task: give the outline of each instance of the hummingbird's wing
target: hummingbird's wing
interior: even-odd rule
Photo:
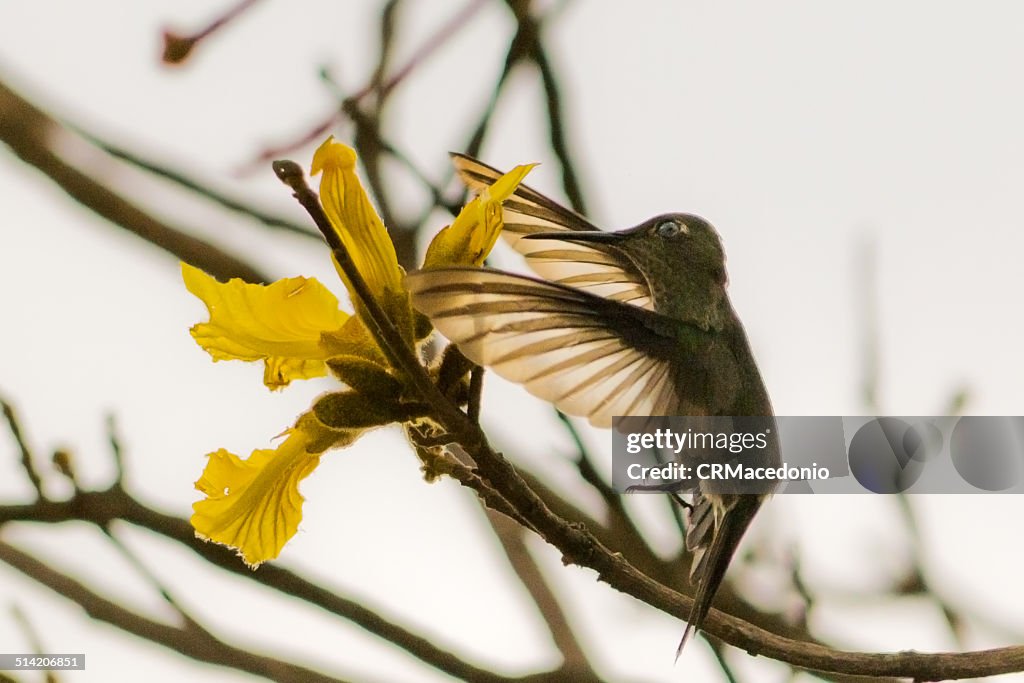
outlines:
[[[596,227],[581,216],[525,185],[520,185],[512,196],[503,203],[504,240],[523,255],[532,269],[545,279],[618,301],[627,302],[648,310],[655,310],[647,281],[629,260],[618,255],[616,246],[591,242],[586,244],[555,240],[524,240],[525,235],[543,232],[582,231],[598,231]],[[501,172],[468,156],[452,153],[453,164],[461,179],[474,194],[479,194],[501,177]]]
[[[587,417],[594,426],[610,427],[613,415],[675,415],[681,403],[676,389],[678,364],[669,362],[679,347],[679,326],[657,313],[590,294],[568,286],[486,268],[452,267],[410,272],[405,279],[415,308],[429,317],[433,324],[473,362],[489,367],[508,380],[519,383],[536,396],[550,402],[567,414]]]

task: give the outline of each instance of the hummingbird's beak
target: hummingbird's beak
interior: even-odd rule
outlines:
[[[612,232],[606,232],[594,230],[567,230],[556,232],[545,232],[528,234],[523,236],[523,239],[544,239],[575,242],[580,242],[605,243],[610,244],[622,242],[625,236],[620,233]]]

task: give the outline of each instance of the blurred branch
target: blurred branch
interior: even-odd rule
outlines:
[[[408,156],[384,139],[381,130],[385,104],[393,90],[401,83],[424,61],[447,41],[449,37],[462,28],[483,5],[482,0],[472,0],[422,44],[401,68],[389,77],[385,77],[392,54],[400,1],[392,0],[385,4],[380,21],[380,44],[378,61],[369,82],[353,95],[345,96],[326,68],[321,70],[321,80],[330,85],[340,103],[328,120],[316,126],[300,140],[278,148],[264,151],[252,164],[261,166],[276,156],[323,137],[335,125],[347,119],[354,127],[352,138],[365,170],[365,177],[377,202],[377,208],[392,237],[399,263],[406,267],[412,267],[416,260],[416,235],[429,211],[411,225],[399,221],[383,176],[383,157],[391,157],[401,164],[431,193],[432,207],[443,207],[454,215],[459,207],[445,201],[441,188],[432,183]]]
[[[93,178],[91,173],[76,169],[57,152],[59,137],[72,135],[65,127],[16,93],[0,80],[0,139],[21,159],[44,173],[66,193],[81,204],[112,223],[138,236],[181,260],[192,264],[222,280],[239,277],[248,282],[265,282],[269,279],[255,267],[209,243],[157,219]]]
[[[605,505],[607,531],[603,534],[593,525],[587,524],[603,543],[622,552],[642,571],[663,584],[674,587],[688,582],[683,579],[687,574],[689,556],[684,545],[678,557],[667,562],[658,557],[626,510],[623,496],[619,494],[602,478],[594,463],[594,457],[586,447],[580,434],[570,418],[556,409],[556,415],[566,430],[577,449],[575,464],[582,480],[591,486],[601,497]],[[538,489],[537,483],[531,482],[531,486],[551,505],[551,494],[545,495],[544,489]],[[668,496],[664,496],[666,501],[675,514],[677,507]],[[680,530],[684,529],[682,517],[676,514]],[[720,596],[719,605],[723,604]]]
[[[75,131],[83,138],[113,157],[154,175],[210,201],[224,208],[250,218],[271,228],[319,240],[320,235],[306,226],[278,217],[219,192],[179,171],[169,166],[144,157],[138,153],[104,140],[80,127],[71,125],[70,129]]]
[[[515,40],[521,43],[519,48],[527,59],[537,68],[545,94],[549,126],[549,137],[552,149],[562,168],[562,184],[573,209],[579,213],[586,214],[586,206],[568,146],[568,141],[565,132],[563,104],[557,77],[550,63],[548,53],[541,40],[542,20],[532,16],[530,12],[532,3],[519,0],[506,0],[516,19],[519,27]]]
[[[346,107],[357,103],[364,98],[376,92],[387,95],[405,80],[437,50],[443,46],[452,35],[465,26],[476,12],[484,6],[484,0],[471,0],[464,7],[421,44],[403,66],[399,67],[391,77],[382,81],[376,73],[368,84],[347,98],[328,116],[299,137],[279,146],[267,148],[260,152],[249,166],[254,167],[261,166],[273,160],[291,153],[300,148],[318,141],[346,117]],[[386,46],[386,40],[381,45]]]
[[[875,241],[865,241],[860,250],[859,289],[862,293],[860,312],[860,323],[862,330],[862,381],[863,399],[869,412],[876,415],[882,415],[881,384],[881,328],[878,309],[879,291],[878,256]],[[892,592],[895,596],[926,595],[940,610],[957,645],[963,646],[965,618],[955,607],[938,593],[928,580],[924,572],[925,560],[924,543],[918,521],[908,496],[902,491],[895,496],[903,525],[910,540],[911,557],[907,574]],[[947,414],[954,415],[962,411],[968,396],[967,388],[960,388],[947,403]]]
[[[48,651],[38,633],[25,613],[16,604],[11,607],[11,612],[14,620],[24,634],[32,649],[32,653],[36,655],[42,655]],[[57,675],[54,671],[46,670],[46,683],[57,683],[59,679]]]
[[[106,529],[113,521],[120,520],[148,529],[187,547],[212,565],[311,604],[351,622],[370,633],[393,643],[427,664],[465,680],[501,683],[508,679],[471,665],[414,632],[382,616],[359,601],[342,596],[279,566],[266,564],[253,571],[244,566],[233,551],[222,546],[201,541],[187,520],[164,514],[145,506],[118,486],[102,491],[81,491],[67,501],[40,501],[35,504],[0,506],[0,527],[12,521],[51,523],[84,521]]]
[[[486,509],[486,516],[502,546],[508,560],[523,586],[527,590],[546,624],[553,641],[563,658],[561,673],[566,680],[581,681],[598,679],[568,620],[547,580],[527,548],[524,537],[527,530],[508,517]]]
[[[104,598],[69,576],[55,570],[21,550],[0,540],[0,560],[24,575],[81,606],[89,616],[119,629],[174,650],[195,660],[226,666],[277,681],[294,681],[298,683],[337,683],[345,679],[328,676],[307,668],[282,660],[250,652],[228,644],[207,633],[200,635],[195,628],[177,628],[156,622]]]
[[[936,604],[942,613],[957,646],[963,647],[964,641],[964,618],[954,606],[948,602],[935,590],[924,573],[924,544],[917,518],[908,496],[903,492],[899,492],[895,497],[901,513],[901,517],[911,540],[911,567],[909,575],[897,586],[896,595],[925,595]]]
[[[213,21],[200,31],[191,35],[183,35],[166,28],[163,33],[164,46],[162,59],[165,64],[178,65],[184,62],[190,55],[193,49],[203,40],[238,17],[245,11],[256,4],[257,0],[241,0],[238,4]]]
[[[0,399],[0,405],[13,437],[19,449],[21,466],[36,492],[38,499],[42,500],[46,498],[40,477],[33,462],[33,455],[24,437],[21,426],[14,411],[13,406],[5,400]]]
[[[195,619],[174,596],[171,592],[146,565],[115,533],[112,525],[102,526],[102,531],[122,556],[136,571],[161,597],[180,617],[185,627],[195,630],[200,637],[211,637],[210,632]]]
[[[737,676],[725,658],[725,647],[722,642],[712,638],[709,642],[710,647],[728,683],[739,683]]]
[[[356,601],[344,598],[275,565],[264,565],[256,572],[248,571],[227,548],[198,541],[187,520],[164,515],[143,506],[116,484],[112,488],[101,492],[76,491],[72,499],[65,501],[41,501],[27,505],[0,506],[0,526],[10,521],[28,521],[54,523],[76,520],[90,522],[104,529],[118,519],[146,528],[185,545],[214,565],[320,607],[353,622],[370,632],[394,643],[429,664],[469,680],[498,681],[507,680],[467,664],[452,654],[438,648],[427,640],[385,619]],[[639,559],[645,571],[669,581],[679,579],[680,574],[674,566],[652,555],[644,543],[629,542],[569,504],[534,477],[524,474],[530,488],[538,492],[545,506],[552,505],[556,514],[568,519],[567,526],[582,533],[592,528],[599,538],[623,548],[627,557]],[[777,633],[794,633],[800,637],[810,637],[777,619],[754,612],[725,588],[719,602],[742,611],[744,615]],[[489,483],[461,465],[464,472],[457,476],[462,484],[475,490],[490,507],[504,511],[510,503],[490,487]],[[506,512],[528,527],[533,525],[514,508],[508,507]],[[668,605],[684,598],[678,594],[667,592]],[[832,680],[845,680],[843,675],[825,675]],[[717,625],[720,613],[716,609],[711,621]],[[543,680],[544,674],[537,674],[530,680]]]
[[[880,414],[881,409],[880,390],[880,333],[877,302],[878,298],[877,250],[874,241],[865,240],[858,251],[859,281],[853,291],[860,291],[861,360],[862,364],[861,380],[862,400],[869,413]]]
[[[123,448],[117,430],[117,421],[112,413],[107,416],[107,434],[116,473],[115,486],[123,486],[126,472],[124,459]]]
[[[951,416],[962,415],[971,399],[971,392],[969,388],[965,386],[961,386],[954,391],[947,402],[943,411],[938,414],[943,415],[947,415]]]

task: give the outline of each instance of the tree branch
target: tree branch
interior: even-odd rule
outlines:
[[[393,643],[427,664],[461,679],[486,683],[508,683],[510,679],[472,665],[414,632],[384,617],[355,599],[347,598],[278,565],[264,563],[254,572],[242,564],[235,553],[226,547],[196,539],[194,530],[186,520],[159,512],[142,504],[117,485],[104,491],[81,491],[67,501],[39,501],[33,504],[0,506],[0,529],[6,523],[18,521],[24,522],[57,523],[80,520],[106,529],[118,519],[147,529],[187,547],[212,565],[318,607],[353,623],[369,633]]]
[[[230,645],[208,634],[198,638],[196,629],[172,627],[149,619],[102,597],[74,579],[51,568],[47,565],[8,543],[0,541],[0,560],[35,581],[81,606],[90,617],[178,652],[195,660],[226,666],[281,682],[310,683],[339,683],[345,679],[328,676],[307,668],[285,661],[247,651]]]
[[[45,174],[73,199],[103,218],[169,253],[178,259],[194,265],[223,281],[237,276],[248,282],[267,282],[268,278],[254,266],[212,244],[159,220],[64,160],[55,149],[54,140],[60,135],[71,135],[66,128],[12,90],[0,79],[0,139],[19,157]]]

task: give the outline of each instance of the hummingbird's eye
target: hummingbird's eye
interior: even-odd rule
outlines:
[[[676,236],[681,233],[689,233],[688,226],[682,225],[673,220],[667,220],[658,224],[655,229],[656,234],[660,237],[665,238],[671,238]]]

